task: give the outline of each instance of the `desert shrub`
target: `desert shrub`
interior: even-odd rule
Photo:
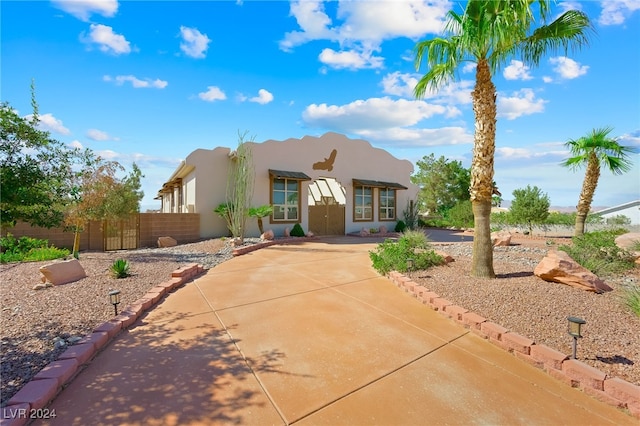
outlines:
[[[432,266],[441,264],[444,260],[430,246],[426,236],[422,231],[407,231],[396,241],[389,239],[379,244],[375,250],[369,252],[370,258],[374,267],[380,274],[384,275],[394,270],[405,273],[408,269],[408,258],[413,260],[415,269],[427,269]]]
[[[640,317],[640,285],[636,284],[628,284],[623,287],[622,296],[623,301],[624,305],[630,309],[637,317]]]
[[[615,243],[615,238],[626,231],[622,230],[604,230],[586,233],[580,236],[572,237],[572,245],[562,245],[558,248],[565,252],[578,263],[598,276],[605,276],[620,273],[630,269],[634,267],[634,259],[630,252],[619,247]]]
[[[0,263],[16,262],[42,261],[63,258],[69,255],[69,250],[65,249],[61,249],[48,245],[48,240],[37,239],[25,236],[16,239],[12,234],[8,233],[5,237],[0,238]]]
[[[419,222],[419,212],[417,208],[416,209],[417,204],[415,201],[407,200],[406,208],[404,209],[402,213],[405,225],[410,229],[417,229]],[[402,230],[397,232],[403,232]]]
[[[110,268],[111,273],[113,277],[118,279],[127,277],[129,276],[130,266],[127,260],[122,259],[118,259],[113,262]]]
[[[395,227],[395,232],[403,232],[405,231],[407,227],[404,221],[402,220],[398,220]]]
[[[451,226],[459,228],[468,228],[474,226],[474,219],[472,207],[472,204],[470,200],[464,200],[456,203],[446,214],[446,218]]]
[[[305,232],[304,231],[299,223],[296,223],[292,229],[290,233],[291,236],[296,237],[303,237],[305,236]]]

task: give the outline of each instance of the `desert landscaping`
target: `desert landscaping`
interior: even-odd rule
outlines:
[[[562,284],[547,282],[534,275],[533,271],[550,249],[569,240],[548,238],[531,238],[520,235],[512,239],[510,246],[495,247],[494,260],[497,280],[483,280],[470,277],[472,242],[433,243],[433,248],[453,256],[455,262],[407,274],[416,282],[452,302],[533,340],[567,354],[571,353],[571,339],[567,332],[567,316],[576,316],[585,319],[584,336],[578,343],[578,359],[612,376],[640,386],[640,319],[623,306],[620,290],[625,285],[639,285],[640,275],[638,268],[622,275],[604,280],[614,290],[598,294]],[[155,285],[168,279],[172,271],[185,264],[195,262],[209,268],[232,257],[232,248],[227,239],[212,239],[174,247],[111,252],[89,252],[81,254],[80,262],[88,276],[73,283],[37,290],[32,290],[40,281],[39,268],[49,262],[1,264],[3,330],[2,335],[2,403],[6,401],[43,367],[58,356],[66,347],[101,323],[114,316],[114,307],[109,302],[107,293],[114,288],[121,291],[121,309],[139,298]],[[109,277],[109,268],[116,258],[126,258],[131,265],[131,275],[123,280]],[[257,242],[248,239],[247,245]]]

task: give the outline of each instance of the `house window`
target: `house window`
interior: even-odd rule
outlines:
[[[379,188],[379,220],[383,221],[386,220],[395,220],[396,214],[396,192],[394,189],[386,188]]]
[[[275,222],[295,222],[299,221],[300,202],[299,192],[300,194],[300,181],[295,179],[279,178],[274,178],[272,181],[272,192],[271,190],[273,211],[272,220]]]
[[[354,188],[354,221],[373,221],[373,188],[369,186],[364,186],[356,185]]]

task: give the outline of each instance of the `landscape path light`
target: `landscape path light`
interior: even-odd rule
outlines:
[[[113,304],[116,317],[118,315],[118,311],[117,306],[120,302],[120,291],[118,290],[113,290],[108,293],[111,304]]]
[[[407,268],[410,272],[411,271],[414,269],[414,263],[415,263],[413,258],[408,258],[407,261]]]
[[[587,322],[580,318],[570,316],[567,317],[568,323],[568,334],[573,337],[573,351],[572,358],[576,360],[577,346],[577,340],[582,337],[581,330],[582,325],[583,325]]]

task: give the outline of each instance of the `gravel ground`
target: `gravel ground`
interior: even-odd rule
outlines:
[[[209,269],[233,257],[229,240],[214,239],[170,248],[144,249],[114,252],[86,252],[80,254],[80,262],[88,276],[76,282],[35,291],[33,287],[40,282],[40,267],[53,261],[4,264],[0,265],[1,326],[0,365],[0,392],[2,405],[47,364],[57,358],[75,340],[90,333],[94,328],[114,316],[114,307],[109,303],[108,292],[114,289],[121,290],[120,310],[136,301],[155,285],[170,279],[171,272],[188,263],[198,263]],[[123,279],[113,279],[109,273],[110,265],[118,258],[129,260],[131,276]],[[256,243],[257,239],[245,239],[246,244]]]
[[[471,243],[433,244],[434,247],[453,256],[456,261],[447,265],[414,272],[409,275],[414,281],[452,302],[510,330],[568,355],[572,353],[572,338],[567,334],[568,316],[575,316],[584,319],[583,336],[578,342],[577,358],[612,377],[617,377],[640,386],[640,319],[624,306],[622,299],[623,286],[640,285],[640,269],[636,268],[620,277],[600,277],[615,290],[601,294],[596,294],[561,284],[547,282],[533,275],[533,270],[549,250],[541,240],[535,245],[525,240],[522,244],[494,248],[494,270],[498,277],[494,280],[470,278],[472,247]]]
[[[548,249],[537,244],[524,244],[495,248],[494,267],[499,277],[495,280],[477,280],[470,277],[471,243],[454,243],[435,247],[452,255],[457,260],[451,264],[413,273],[413,279],[443,297],[513,331],[565,353],[571,353],[571,340],[566,331],[567,325],[566,317],[570,315],[585,318],[584,337],[579,341],[578,358],[610,375],[640,385],[640,319],[626,311],[620,301],[621,286],[625,284],[640,285],[640,273],[636,270],[624,276],[605,280],[615,291],[597,295],[563,285],[544,282],[531,273]],[[48,363],[56,359],[74,340],[91,332],[96,326],[113,317],[114,310],[106,294],[113,289],[121,290],[121,307],[125,307],[141,297],[153,286],[168,279],[172,271],[185,264],[195,262],[210,268],[232,257],[230,243],[215,239],[169,248],[100,253],[81,253],[80,261],[88,276],[80,281],[36,291],[31,289],[40,282],[39,267],[51,262],[43,262],[0,265],[1,311],[1,401],[2,405]],[[118,280],[109,276],[109,267],[117,257],[130,261],[132,276]],[[255,243],[255,239],[247,239],[246,244]]]

